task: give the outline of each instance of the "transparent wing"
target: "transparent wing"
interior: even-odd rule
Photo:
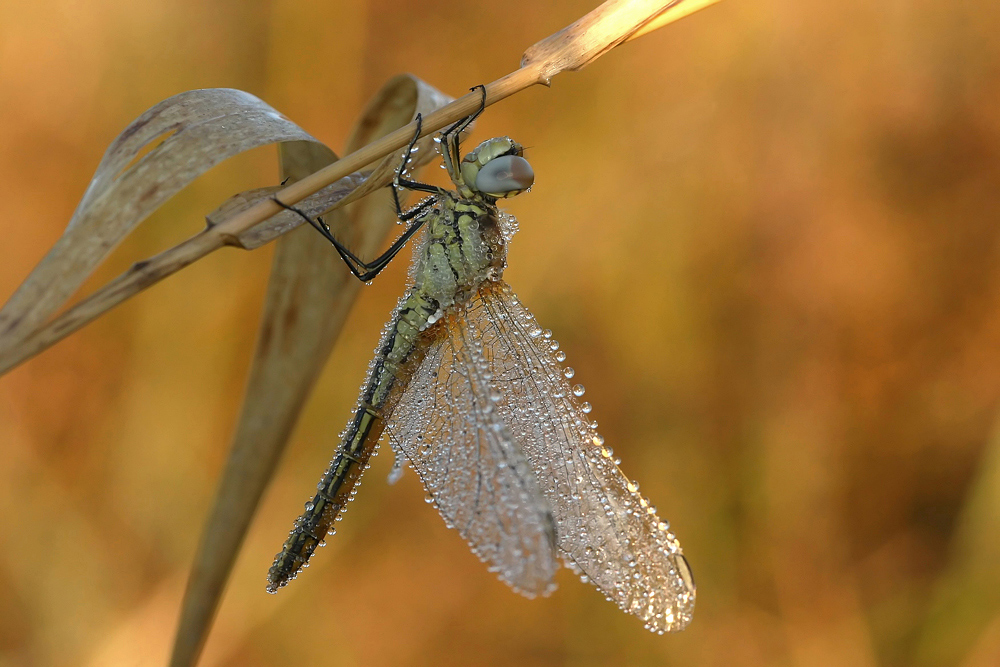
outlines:
[[[516,297],[503,281],[483,285],[466,313],[469,334],[483,346],[492,383],[501,398],[494,406],[535,470],[541,488],[555,515],[558,545],[568,565],[585,576],[622,609],[643,619],[649,629],[660,633],[683,629],[691,619],[695,598],[695,584],[676,537],[657,516],[653,507],[638,492],[638,486],[625,477],[589,420],[590,406],[575,396],[583,391],[571,385],[558,345]]]
[[[468,327],[459,313],[450,313],[424,333],[433,339],[386,423],[392,447],[410,461],[449,527],[455,527],[477,555],[504,581],[528,597],[554,590],[553,576],[558,566],[553,517],[530,465],[495,409],[496,395],[489,385],[485,359],[479,343],[470,337]]]

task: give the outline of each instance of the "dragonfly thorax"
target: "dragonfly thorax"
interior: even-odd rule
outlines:
[[[506,265],[506,243],[500,225],[497,207],[481,199],[454,198],[445,196],[430,213],[425,237],[418,251],[414,268],[414,290],[436,303],[443,310],[469,299],[483,282],[500,278]]]

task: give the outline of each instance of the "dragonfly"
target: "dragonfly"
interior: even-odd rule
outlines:
[[[498,208],[497,202],[529,190],[535,178],[521,145],[507,137],[490,138],[460,159],[461,135],[485,109],[486,93],[482,86],[482,103],[476,112],[445,129],[435,140],[454,190],[409,180],[405,171],[420,132],[420,121],[391,183],[398,218],[409,226],[379,258],[365,263],[335,238],[327,225],[276,199],[278,204],[301,215],[332,244],[355,276],[367,282],[377,275],[417,232],[408,288],[385,327],[353,413],[330,464],[270,568],[267,588],[272,594],[298,576],[356,494],[359,480],[385,431],[399,464],[408,460],[447,525],[456,529],[482,561],[514,590],[528,597],[552,593],[560,561],[625,611],[640,618],[648,629],[660,633],[684,629],[692,618],[696,590],[691,569],[670,526],[618,467],[620,461],[596,430],[582,386],[570,383],[575,374],[550,330],[542,328],[503,279],[508,246],[518,226],[514,217]],[[400,190],[426,193],[425,199],[407,211],[401,205]]]

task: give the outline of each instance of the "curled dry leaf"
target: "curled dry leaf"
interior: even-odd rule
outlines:
[[[556,74],[566,70],[575,71],[581,69],[627,39],[633,34],[682,0],[663,2],[659,0],[609,0],[569,26],[531,46],[522,56],[521,68],[536,68],[546,84]]]
[[[6,350],[40,327],[70,297],[116,245],[143,220],[195,178],[226,159],[251,148],[277,142],[297,140],[316,142],[310,135],[254,95],[241,91],[228,89],[191,90],[161,102],[138,117],[111,143],[63,236],[59,240],[0,311],[0,345]],[[151,144],[156,146],[142,155]]]
[[[620,44],[653,31],[719,1],[713,0],[609,0],[569,26],[531,46],[522,56],[521,68],[535,69],[546,84],[554,75],[564,71],[578,71]]]
[[[310,227],[293,231],[278,240],[248,387],[230,454],[194,560],[170,664],[174,667],[194,665],[205,639],[235,559],[264,490],[271,477],[303,405],[334,344],[360,286],[329,244]],[[401,75],[390,80],[369,104],[348,142],[348,146],[363,145],[410,122],[417,113],[428,113],[452,100],[411,75]],[[325,219],[343,240],[365,257],[376,252],[396,220],[389,192],[385,189],[356,204],[335,210]],[[280,144],[281,178],[293,182],[337,160],[327,147],[310,142],[294,141]],[[305,212],[316,216],[337,203],[350,190],[332,185],[297,205]],[[239,194],[208,217],[220,219],[273,194],[277,188],[264,188]],[[280,224],[299,225],[302,219],[289,212],[296,220],[275,225],[281,214],[248,231],[240,241],[244,248],[269,234],[280,233]],[[433,152],[428,139],[413,166],[428,162]],[[382,179],[376,167],[371,180]]]
[[[678,20],[719,2],[721,0],[681,0],[672,3],[661,13],[651,20],[644,24],[627,37],[624,41],[629,41],[636,39]]]
[[[249,250],[257,248],[305,223],[302,217],[291,211],[285,210],[260,224],[236,236],[227,237],[227,244]],[[366,174],[360,172],[354,172],[298,203],[296,207],[305,214],[314,218],[333,208],[367,180]],[[231,197],[213,212],[206,216],[206,222],[210,228],[266,199],[273,197],[281,190],[283,186],[271,186],[245,191]]]

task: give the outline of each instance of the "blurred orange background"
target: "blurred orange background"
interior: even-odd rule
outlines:
[[[817,3],[728,1],[613,51],[590,67],[504,101],[483,114],[473,139],[508,133],[527,146],[538,180],[532,192],[505,205],[522,223],[510,251],[507,279],[568,352],[607,440],[680,536],[700,587],[695,621],[680,635],[657,637],[563,569],[558,592],[545,600],[523,600],[490,574],[427,504],[414,474],[388,487],[389,455],[379,456],[337,534],[300,579],[275,597],[264,594],[265,571],[331,455],[384,322],[404,284],[407,261],[397,262],[361,295],[248,535],[201,665],[965,665],[1000,665],[1000,262],[1000,6],[987,0]],[[190,561],[229,446],[253,345],[271,249],[224,250],[163,282],[0,380],[0,667],[165,665]],[[271,1],[147,2],[38,0],[0,3],[0,298],[6,299],[60,235],[107,145],[137,114],[170,95],[197,87],[236,87],[260,96],[337,151],[365,101],[393,74],[411,72],[453,96],[514,69],[524,48],[586,13],[596,2],[528,3]],[[116,251],[88,288],[199,229],[204,215],[231,193],[276,181],[273,147],[222,164],[174,199]]]

